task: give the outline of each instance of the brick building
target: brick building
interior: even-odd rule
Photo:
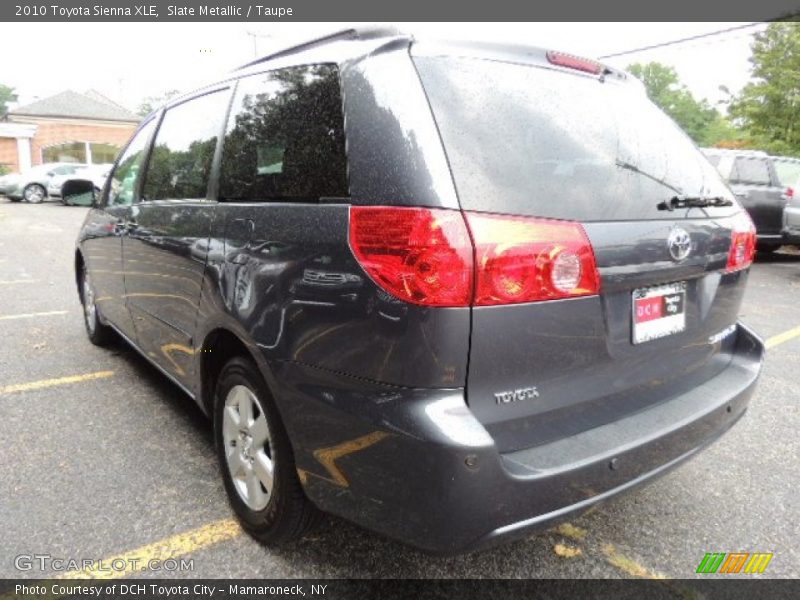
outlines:
[[[81,94],[69,90],[14,109],[8,113],[6,120],[0,123],[0,164],[12,171],[21,171],[31,166],[49,162],[82,162],[94,164],[112,162],[120,148],[129,138],[139,122],[138,116],[94,91]]]

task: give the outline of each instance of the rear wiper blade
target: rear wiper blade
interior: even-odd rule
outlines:
[[[719,196],[711,197],[704,197],[700,196],[696,197],[679,195],[673,197],[668,201],[662,201],[656,206],[660,210],[667,210],[672,211],[678,208],[696,208],[733,206],[733,201]]]
[[[637,166],[628,162],[617,160],[616,162],[616,166],[621,168],[626,169],[643,176],[665,187],[666,187],[680,195],[683,194],[682,190],[664,180],[641,169]]]

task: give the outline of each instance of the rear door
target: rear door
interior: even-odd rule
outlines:
[[[739,206],[669,209],[664,205],[675,196],[714,196],[734,200],[716,171],[678,127],[646,99],[643,89],[612,75],[605,79],[541,64],[524,64],[528,56],[508,61],[419,55],[415,60],[442,135],[463,211],[495,214],[500,222],[510,216],[509,237],[517,222],[541,218],[580,223],[592,245],[600,278],[599,295],[473,308],[467,391],[470,408],[492,433],[502,451],[530,447],[612,421],[670,397],[720,372],[730,359],[734,330],[747,272],[724,274]],[[498,256],[514,254],[513,242],[495,247]]]
[[[730,177],[730,182],[734,189],[739,200],[751,216],[760,235],[779,235],[781,230],[783,210],[785,203],[784,196],[785,188],[780,185],[771,167],[768,157],[739,156],[734,160]]]
[[[159,126],[146,167],[140,200],[134,204],[127,219],[123,248],[126,295],[136,328],[138,344],[147,355],[175,378],[189,387],[192,381],[196,348],[194,332],[209,243],[209,235],[215,212],[215,202],[209,200],[209,183],[230,94],[227,88],[210,92],[167,109]]]

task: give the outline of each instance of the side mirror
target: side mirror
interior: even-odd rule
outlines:
[[[62,198],[65,204],[70,205],[91,206],[95,206],[95,187],[93,182],[89,180],[76,179],[66,181],[62,188]]]

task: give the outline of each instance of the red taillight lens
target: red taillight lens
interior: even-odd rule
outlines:
[[[475,246],[476,282],[474,305],[492,305],[528,302],[597,294],[601,286],[592,247],[581,225],[577,223],[543,219],[475,213],[465,213]]]
[[[732,272],[747,268],[751,265],[754,259],[756,244],[756,229],[750,217],[745,213],[741,213],[736,217],[732,232],[732,237],[730,250],[726,267],[726,272]]]
[[[401,300],[426,306],[469,306],[472,297],[473,251],[468,231],[461,212],[449,210],[393,207],[350,207],[350,244],[356,258],[368,274],[383,288]]]
[[[792,199],[794,197],[795,193],[794,188],[790,187],[787,187],[785,194],[788,199]]]
[[[604,71],[605,67],[600,63],[593,60],[555,51],[548,51],[546,55],[549,62],[554,65],[586,72],[598,75]]]
[[[592,247],[581,224],[571,222],[436,209],[392,207],[350,207],[350,245],[357,260],[378,285],[401,300],[427,306],[458,306],[511,304],[598,294],[600,283]]]

